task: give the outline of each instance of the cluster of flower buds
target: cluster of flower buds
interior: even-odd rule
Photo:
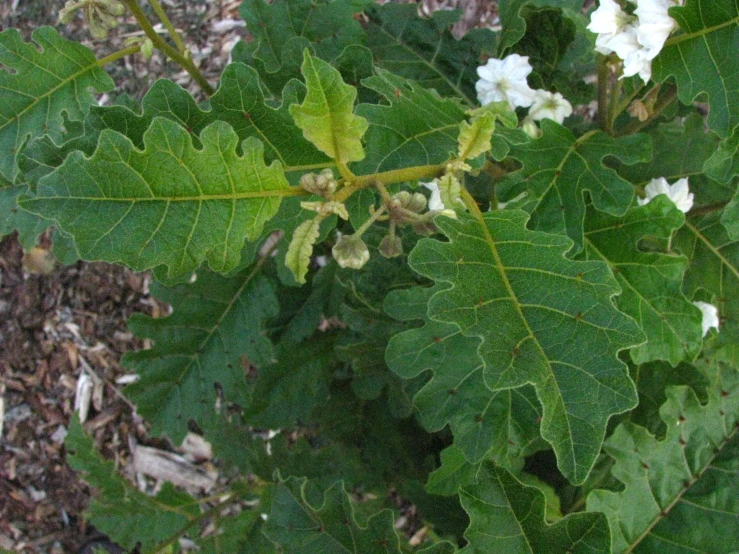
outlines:
[[[60,13],[60,23],[65,24],[70,23],[75,12],[80,9],[83,11],[84,17],[93,37],[97,39],[107,39],[108,31],[118,25],[118,17],[125,13],[125,8],[121,2],[117,0],[68,0]]]
[[[330,168],[325,168],[318,174],[312,173],[304,174],[299,181],[300,187],[313,194],[319,195],[325,198],[330,199],[337,188],[338,184]]]

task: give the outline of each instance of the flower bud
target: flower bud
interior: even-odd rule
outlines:
[[[393,258],[402,255],[403,251],[402,240],[397,236],[392,236],[388,235],[381,241],[378,248],[381,255],[386,258]]]
[[[342,235],[332,249],[332,254],[341,268],[348,268],[359,269],[364,266],[370,257],[369,251],[366,245],[361,238],[355,235]]]
[[[301,187],[308,192],[329,198],[335,191],[338,185],[338,183],[334,177],[331,169],[325,167],[320,174],[310,173],[302,176],[299,183]]]
[[[415,192],[411,197],[407,205],[407,209],[413,212],[418,213],[422,211],[426,208],[427,202],[426,198],[423,194]]]
[[[539,139],[542,135],[542,131],[534,121],[533,119],[528,116],[523,120],[522,129],[529,137],[533,139]]]

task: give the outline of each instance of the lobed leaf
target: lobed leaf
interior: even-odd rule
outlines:
[[[293,273],[297,282],[302,283],[306,282],[305,275],[307,274],[314,245],[319,236],[319,231],[321,220],[317,218],[304,221],[296,227],[285,257],[285,264]]]
[[[567,129],[550,120],[544,120],[540,123],[544,134],[541,138],[523,143],[511,145],[510,156],[520,161],[523,167],[505,178],[501,186],[514,188],[505,199],[514,197],[525,187],[536,200],[529,224],[531,229],[567,235],[574,242],[573,253],[581,252],[584,244],[583,225],[585,214],[585,193],[588,193],[595,209],[619,217],[624,214],[633,200],[634,194],[631,184],[618,176],[616,172],[603,164],[604,157],[613,156],[628,164],[651,159],[651,143],[646,135],[633,135],[615,139],[599,131],[591,132],[577,138]]]
[[[633,320],[616,310],[610,300],[620,289],[604,263],[568,261],[563,254],[573,244],[566,237],[525,230],[526,213],[512,210],[485,214],[480,220],[464,217],[457,221],[441,217],[434,221],[450,242],[425,239],[420,241],[409,257],[410,265],[422,275],[446,284],[447,288],[435,294],[429,301],[428,315],[431,320],[458,325],[463,335],[480,340],[477,350],[484,364],[484,382],[491,390],[510,389],[532,382],[543,407],[541,434],[554,448],[560,469],[572,483],[581,484],[587,476],[598,454],[609,416],[633,408],[636,402],[634,386],[616,355],[619,351],[642,342],[643,336]]]
[[[458,139],[458,157],[463,160],[472,159],[482,154],[487,152],[492,148],[491,141],[492,136],[495,129],[495,124],[496,116],[490,111],[474,116],[470,122],[464,121],[460,124],[460,131]]]
[[[367,45],[372,51],[377,65],[399,76],[416,81],[423,87],[436,90],[443,96],[453,96],[464,99],[471,106],[477,105],[475,83],[478,79],[476,68],[483,53],[491,53],[495,50],[496,36],[490,29],[475,29],[470,31],[460,40],[455,39],[449,28],[459,19],[460,11],[436,11],[428,18],[420,18],[415,4],[401,4],[390,2],[380,6],[375,5],[365,10],[370,20],[366,28],[367,36]]]
[[[673,239],[673,247],[686,256],[689,261],[685,275],[683,289],[686,295],[691,299],[702,291],[706,291],[709,296],[706,300],[715,304],[719,310],[720,328],[717,338],[719,344],[733,345],[739,341],[739,297],[735,292],[739,287],[739,241],[731,239],[722,223],[719,212],[697,218],[689,218]]]
[[[153,552],[156,546],[182,529],[199,514],[198,504],[191,496],[176,489],[169,483],[165,483],[161,491],[155,496],[149,496],[139,490],[118,474],[113,463],[102,458],[91,437],[84,433],[76,415],[71,420],[65,442],[67,453],[66,460],[71,468],[82,473],[82,477],[90,486],[99,490],[101,494],[92,498],[86,517],[100,531],[125,548],[132,550],[139,544],[143,553]]]
[[[375,76],[364,80],[362,84],[385,97],[390,105],[374,104],[361,104],[356,111],[370,123],[366,136],[367,156],[355,169],[361,174],[374,173],[418,165],[438,164],[447,161],[456,149],[460,123],[465,119],[465,112],[456,100],[442,98],[434,91],[426,90],[414,82],[377,68]]]
[[[355,518],[355,510],[342,482],[337,482],[324,493],[323,504],[317,508],[308,501],[307,494],[308,479],[291,477],[281,483],[275,495],[264,532],[269,539],[275,542],[284,554],[309,554],[379,554],[400,553],[400,545],[393,526],[393,516],[391,510],[384,510],[370,517],[366,527],[360,527]]]
[[[734,532],[739,516],[739,507],[735,501],[739,480],[739,436],[736,432],[739,427],[739,371],[714,363],[705,368],[711,383],[707,404],[701,405],[691,388],[681,386],[667,388],[667,401],[659,411],[667,430],[663,440],[658,440],[644,428],[627,422],[619,425],[603,447],[615,462],[611,473],[625,485],[622,492],[596,490],[587,497],[587,510],[606,513],[611,527],[614,554],[628,552],[655,553],[684,551],[714,553],[734,552],[739,548],[739,536]]]
[[[344,84],[340,73],[328,63],[318,58],[312,57],[306,48],[302,69],[307,87],[307,94],[302,104],[292,104],[289,110],[296,124],[303,132],[304,137],[311,142],[320,150],[341,164],[362,160],[365,156],[361,139],[367,129],[368,123],[364,118],[353,114],[357,92],[354,87]]]
[[[351,48],[365,43],[366,35],[360,23],[354,16],[372,2],[372,0],[276,0],[268,3],[263,0],[243,0],[238,10],[246,23],[250,34],[255,39],[250,43],[242,42],[238,44],[236,59],[246,62],[256,68],[275,97],[280,97],[284,86],[292,78],[300,78],[300,67],[305,48],[310,48],[314,55],[326,61],[337,62],[335,67],[339,68],[338,59]]]
[[[685,298],[681,289],[687,262],[686,257],[645,251],[639,248],[640,240],[647,237],[668,240],[675,229],[683,226],[684,216],[668,198],[662,194],[644,206],[631,208],[623,217],[618,218],[590,209],[586,217],[584,258],[606,261],[614,273],[622,291],[616,302],[620,310],[634,318],[647,336],[647,342],[630,350],[631,358],[637,364],[658,360],[667,360],[674,366],[684,360],[692,361],[699,353],[702,343],[700,311]]]
[[[739,5],[733,0],[687,0],[684,7],[670,8],[670,16],[677,21],[683,32],[669,39],[660,53],[652,62],[653,78],[656,82],[663,82],[672,75],[676,79],[679,99],[685,104],[690,105],[700,93],[707,93],[710,108],[707,120],[708,127],[725,139],[739,123],[739,63],[734,54],[739,48]]]
[[[397,334],[391,338],[386,350],[386,360],[391,370],[405,379],[414,378],[426,370],[433,370],[433,377],[413,398],[414,407],[418,410],[422,425],[430,432],[440,431],[448,423],[454,435],[454,443],[471,463],[476,463],[488,455],[499,464],[510,467],[517,458],[532,452],[532,446],[539,437],[538,422],[542,413],[532,387],[492,391],[486,386],[483,374],[485,367],[477,352],[479,341],[476,337],[465,337],[455,324],[432,321],[427,316],[428,302],[441,288],[437,286],[429,289],[414,288],[393,292],[385,299],[385,310],[396,319],[405,320],[421,319],[425,322],[422,327]]]
[[[57,170],[40,180],[35,195],[22,199],[20,203],[24,209],[56,221],[63,231],[72,235],[81,256],[86,259],[123,263],[137,270],[165,265],[167,277],[174,278],[195,270],[205,259],[215,271],[227,272],[238,265],[245,238],[252,241],[258,238],[264,225],[277,211],[281,198],[294,192],[285,179],[280,163],[264,164],[262,143],[251,137],[242,143],[243,157],[236,154],[237,134],[224,122],[214,122],[201,133],[202,151],[194,148],[191,137],[184,128],[166,119],[156,117],[144,136],[144,150],[139,152],[128,138],[110,130],[102,132],[95,153],[88,159],[79,150],[72,153]]]
[[[18,171],[17,159],[23,145],[28,139],[48,134],[53,141],[63,138],[64,121],[63,115],[72,120],[82,120],[94,101],[93,92],[107,92],[115,86],[110,78],[98,64],[92,51],[83,45],[64,39],[52,27],[41,27],[33,31],[32,38],[34,44],[24,42],[16,29],[7,29],[0,34],[0,64],[6,68],[0,71],[0,143],[4,145],[0,159],[0,176],[14,183]]]
[[[470,525],[464,535],[470,543],[462,552],[466,554],[485,554],[493,552],[503,554],[571,554],[600,554],[610,551],[610,536],[607,519],[601,514],[578,513],[570,515],[553,525],[547,525],[544,518],[545,508],[544,494],[536,488],[522,484],[507,470],[485,462],[477,472],[477,484],[464,486],[460,490],[460,498],[463,506],[470,516]]]
[[[188,432],[188,420],[200,421],[212,415],[217,397],[216,384],[221,387],[225,400],[241,404],[250,397],[240,359],[245,355],[251,364],[261,367],[271,363],[274,355],[271,342],[264,335],[265,321],[277,315],[278,309],[277,297],[270,283],[253,269],[247,269],[232,277],[226,278],[205,270],[198,271],[196,282],[167,288],[155,284],[151,294],[173,306],[173,315],[156,320],[136,314],[129,319],[129,328],[138,336],[154,340],[153,348],[127,354],[122,361],[124,366],[140,375],[140,381],[125,388],[125,392],[137,406],[137,411],[151,423],[153,435],[165,434],[178,444]]]

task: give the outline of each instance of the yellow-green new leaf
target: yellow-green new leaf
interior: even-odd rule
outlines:
[[[285,258],[285,264],[292,272],[297,282],[302,283],[306,282],[305,277],[310,261],[310,257],[313,251],[313,247],[320,234],[319,230],[322,217],[318,216],[312,219],[302,222],[295,230],[287,252]]]
[[[470,122],[464,121],[460,124],[460,133],[458,138],[459,150],[459,157],[462,159],[473,159],[480,155],[489,151],[492,147],[491,140],[495,127],[495,115],[490,112],[485,112],[481,114],[474,116]]]
[[[307,93],[303,103],[290,106],[290,112],[297,126],[302,129],[304,137],[311,142],[320,150],[341,163],[346,163],[362,160],[365,155],[361,140],[368,126],[367,120],[352,113],[357,93],[355,88],[344,83],[339,72],[328,63],[320,59],[312,57],[306,49],[301,70],[307,84]]]
[[[259,237],[264,225],[277,211],[282,197],[301,191],[289,186],[278,160],[268,166],[264,164],[262,143],[252,136],[242,143],[243,156],[236,153],[238,138],[232,127],[223,122],[215,122],[204,129],[200,135],[202,149],[196,149],[187,130],[178,124],[163,118],[155,118],[144,136],[144,150],[138,150],[128,138],[114,131],[106,130],[101,134],[96,152],[88,159],[80,152],[73,152],[59,168],[39,181],[36,195],[19,201],[24,209],[56,221],[61,229],[72,236],[83,259],[123,263],[137,270],[166,265],[168,277],[173,278],[194,271],[205,259],[215,271],[226,272],[238,267],[245,239],[253,241]]]

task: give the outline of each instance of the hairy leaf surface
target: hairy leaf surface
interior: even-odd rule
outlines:
[[[178,444],[187,432],[189,419],[198,420],[213,413],[217,395],[215,384],[220,385],[226,400],[240,403],[249,397],[241,357],[246,356],[251,364],[261,367],[272,362],[273,346],[263,333],[265,321],[277,315],[278,305],[274,290],[266,278],[249,268],[232,277],[226,278],[205,270],[198,271],[196,283],[177,285],[169,289],[157,284],[151,293],[172,306],[173,314],[167,318],[153,319],[138,315],[131,316],[129,326],[136,335],[152,339],[155,347],[127,354],[122,361],[124,366],[140,375],[140,381],[126,388],[126,393],[137,405],[137,411],[151,422],[153,434],[165,434]]]
[[[307,93],[303,103],[291,105],[289,111],[298,127],[303,130],[303,135],[325,154],[341,163],[347,163],[362,160],[365,156],[361,139],[367,129],[368,123],[364,118],[353,114],[357,91],[354,87],[344,84],[340,73],[327,62],[313,57],[305,50],[302,71],[307,87]]]
[[[392,553],[401,554],[398,538],[393,527],[393,516],[391,510],[384,510],[370,517],[365,526],[360,526],[355,519],[355,510],[342,482],[338,482],[324,493],[322,506],[316,507],[307,497],[308,480],[291,477],[281,483],[273,500],[272,507],[264,532],[273,541],[287,554],[388,554]]]
[[[478,79],[476,70],[483,52],[490,53],[494,52],[496,41],[495,33],[488,29],[470,30],[462,40],[456,40],[449,29],[459,18],[460,12],[435,11],[428,19],[419,18],[416,5],[389,2],[381,6],[371,6],[366,12],[371,19],[367,27],[367,45],[372,51],[376,59],[376,64],[400,76],[416,81],[423,87],[436,90],[443,96],[455,96],[463,99],[472,106],[477,106],[475,83]]]
[[[739,62],[734,54],[739,48],[739,6],[735,0],[687,0],[684,7],[670,8],[670,14],[678,23],[683,33],[670,38],[652,64],[654,81],[661,82],[672,76],[676,78],[679,98],[685,104],[691,104],[701,92],[707,93],[710,108],[707,120],[708,126],[722,138],[726,138],[739,122]]]
[[[634,194],[631,184],[618,176],[614,170],[604,166],[603,159],[611,155],[628,164],[649,160],[651,153],[651,144],[645,135],[635,135],[614,139],[598,131],[589,133],[577,138],[567,129],[546,118],[541,125],[544,134],[541,138],[512,146],[510,155],[524,165],[521,169],[509,175],[503,182],[504,187],[514,186],[514,190],[504,199],[515,197],[525,186],[537,200],[529,224],[531,229],[567,235],[574,241],[574,252],[580,252],[583,247],[583,222],[585,215],[585,192],[589,194],[595,208],[615,216],[623,215],[633,200]]]
[[[424,89],[414,82],[378,68],[375,76],[364,80],[363,84],[379,93],[387,99],[390,105],[375,105],[363,104],[358,107],[357,113],[367,119],[369,127],[366,137],[367,157],[355,168],[359,174],[374,173],[418,165],[438,164],[447,161],[456,149],[460,123],[465,119],[464,109],[454,100],[441,98],[436,92]]]
[[[472,554],[541,554],[592,554],[609,552],[610,538],[607,519],[601,514],[572,514],[553,525],[547,525],[544,518],[545,510],[545,497],[537,488],[521,484],[508,470],[484,462],[477,474],[477,484],[464,486],[460,489],[460,497],[463,506],[470,516],[470,525],[465,534],[470,544],[461,552]]]
[[[92,438],[84,433],[77,417],[72,417],[65,441],[67,452],[67,462],[72,469],[82,473],[82,478],[92,487],[100,490],[101,494],[93,498],[87,512],[87,516],[97,529],[108,535],[124,548],[134,549],[139,542],[143,553],[152,552],[157,545],[178,531],[199,514],[197,502],[191,496],[176,489],[169,483],[165,483],[161,491],[155,496],[150,496],[140,491],[118,474],[114,463],[104,460],[98,451]]]
[[[736,431],[739,420],[739,371],[718,364],[705,364],[711,384],[706,405],[701,405],[691,388],[681,386],[667,388],[667,401],[659,411],[667,429],[664,439],[658,440],[642,427],[627,422],[620,425],[606,442],[604,448],[616,461],[611,472],[626,486],[622,492],[598,490],[588,495],[587,510],[605,513],[609,520],[613,537],[613,553],[634,552],[638,553],[687,552],[724,553],[739,550],[739,536],[734,532],[739,518],[739,506],[735,500],[739,491],[739,436]]]
[[[710,296],[706,300],[715,304],[719,309],[720,329],[717,339],[720,344],[736,344],[739,339],[739,297],[736,293],[739,288],[739,241],[731,240],[717,212],[696,219],[689,218],[673,240],[673,246],[690,260],[685,276],[683,288],[688,297],[692,298],[703,291],[707,291]]]
[[[636,402],[634,386],[615,354],[644,340],[634,321],[616,310],[610,299],[620,290],[606,265],[600,262],[576,262],[567,260],[563,255],[573,244],[566,237],[525,230],[526,213],[512,210],[487,214],[480,220],[465,217],[457,221],[437,216],[435,223],[449,238],[448,243],[427,239],[420,241],[409,258],[411,266],[421,274],[448,286],[430,298],[428,316],[433,321],[457,324],[464,336],[480,339],[478,352],[485,366],[483,374],[486,385],[492,390],[509,389],[533,382],[543,407],[541,434],[554,447],[560,469],[571,482],[580,483],[586,478],[599,451],[609,416],[633,408]]]
[[[237,267],[245,239],[256,240],[265,222],[276,213],[282,196],[293,193],[284,176],[280,163],[264,164],[262,143],[251,137],[242,144],[243,156],[236,154],[237,136],[227,123],[215,122],[201,133],[202,150],[196,150],[186,129],[171,121],[157,117],[144,135],[145,150],[139,152],[128,138],[112,131],[103,131],[94,155],[88,159],[80,152],[73,152],[57,170],[40,181],[35,195],[20,202],[23,208],[56,221],[63,230],[73,236],[83,259],[123,263],[138,270],[166,265],[168,277],[176,277],[193,270],[206,260],[214,270],[224,272]]]
[[[455,324],[430,321],[427,315],[429,299],[440,290],[439,286],[428,289],[415,288],[391,293],[385,301],[385,310],[394,317],[403,320],[422,319],[424,326],[392,336],[386,352],[387,363],[394,372],[406,379],[413,378],[426,370],[433,370],[434,376],[414,397],[413,402],[420,415],[421,422],[428,431],[435,432],[450,424],[454,436],[454,442],[470,462],[476,463],[489,454],[500,464],[510,466],[515,459],[530,452],[530,447],[539,437],[538,421],[541,415],[541,409],[531,387],[493,391],[486,386],[484,378],[484,365],[477,352],[479,341],[476,337],[465,337]]]
[[[112,89],[114,85],[109,76],[99,67],[92,51],[80,44],[64,39],[52,27],[41,27],[33,31],[32,39],[35,44],[23,42],[19,32],[11,28],[0,33],[0,67],[4,66],[4,70],[0,70],[0,143],[3,147],[0,157],[0,175],[13,182],[18,171],[17,158],[22,145],[29,137],[36,137],[47,134],[54,140],[60,140],[63,135],[63,113],[71,120],[82,120],[93,102],[93,92],[104,92]]]
[[[668,361],[674,366],[683,360],[691,361],[699,352],[702,342],[700,311],[686,299],[681,290],[683,278],[687,265],[686,257],[639,250],[639,240],[646,237],[668,240],[673,231],[683,225],[684,216],[667,197],[662,195],[643,206],[630,209],[624,217],[618,218],[590,209],[586,219],[584,256],[588,259],[602,260],[608,263],[622,289],[616,303],[620,310],[634,318],[648,337],[646,343],[631,349],[632,360],[637,364],[660,359]]]

